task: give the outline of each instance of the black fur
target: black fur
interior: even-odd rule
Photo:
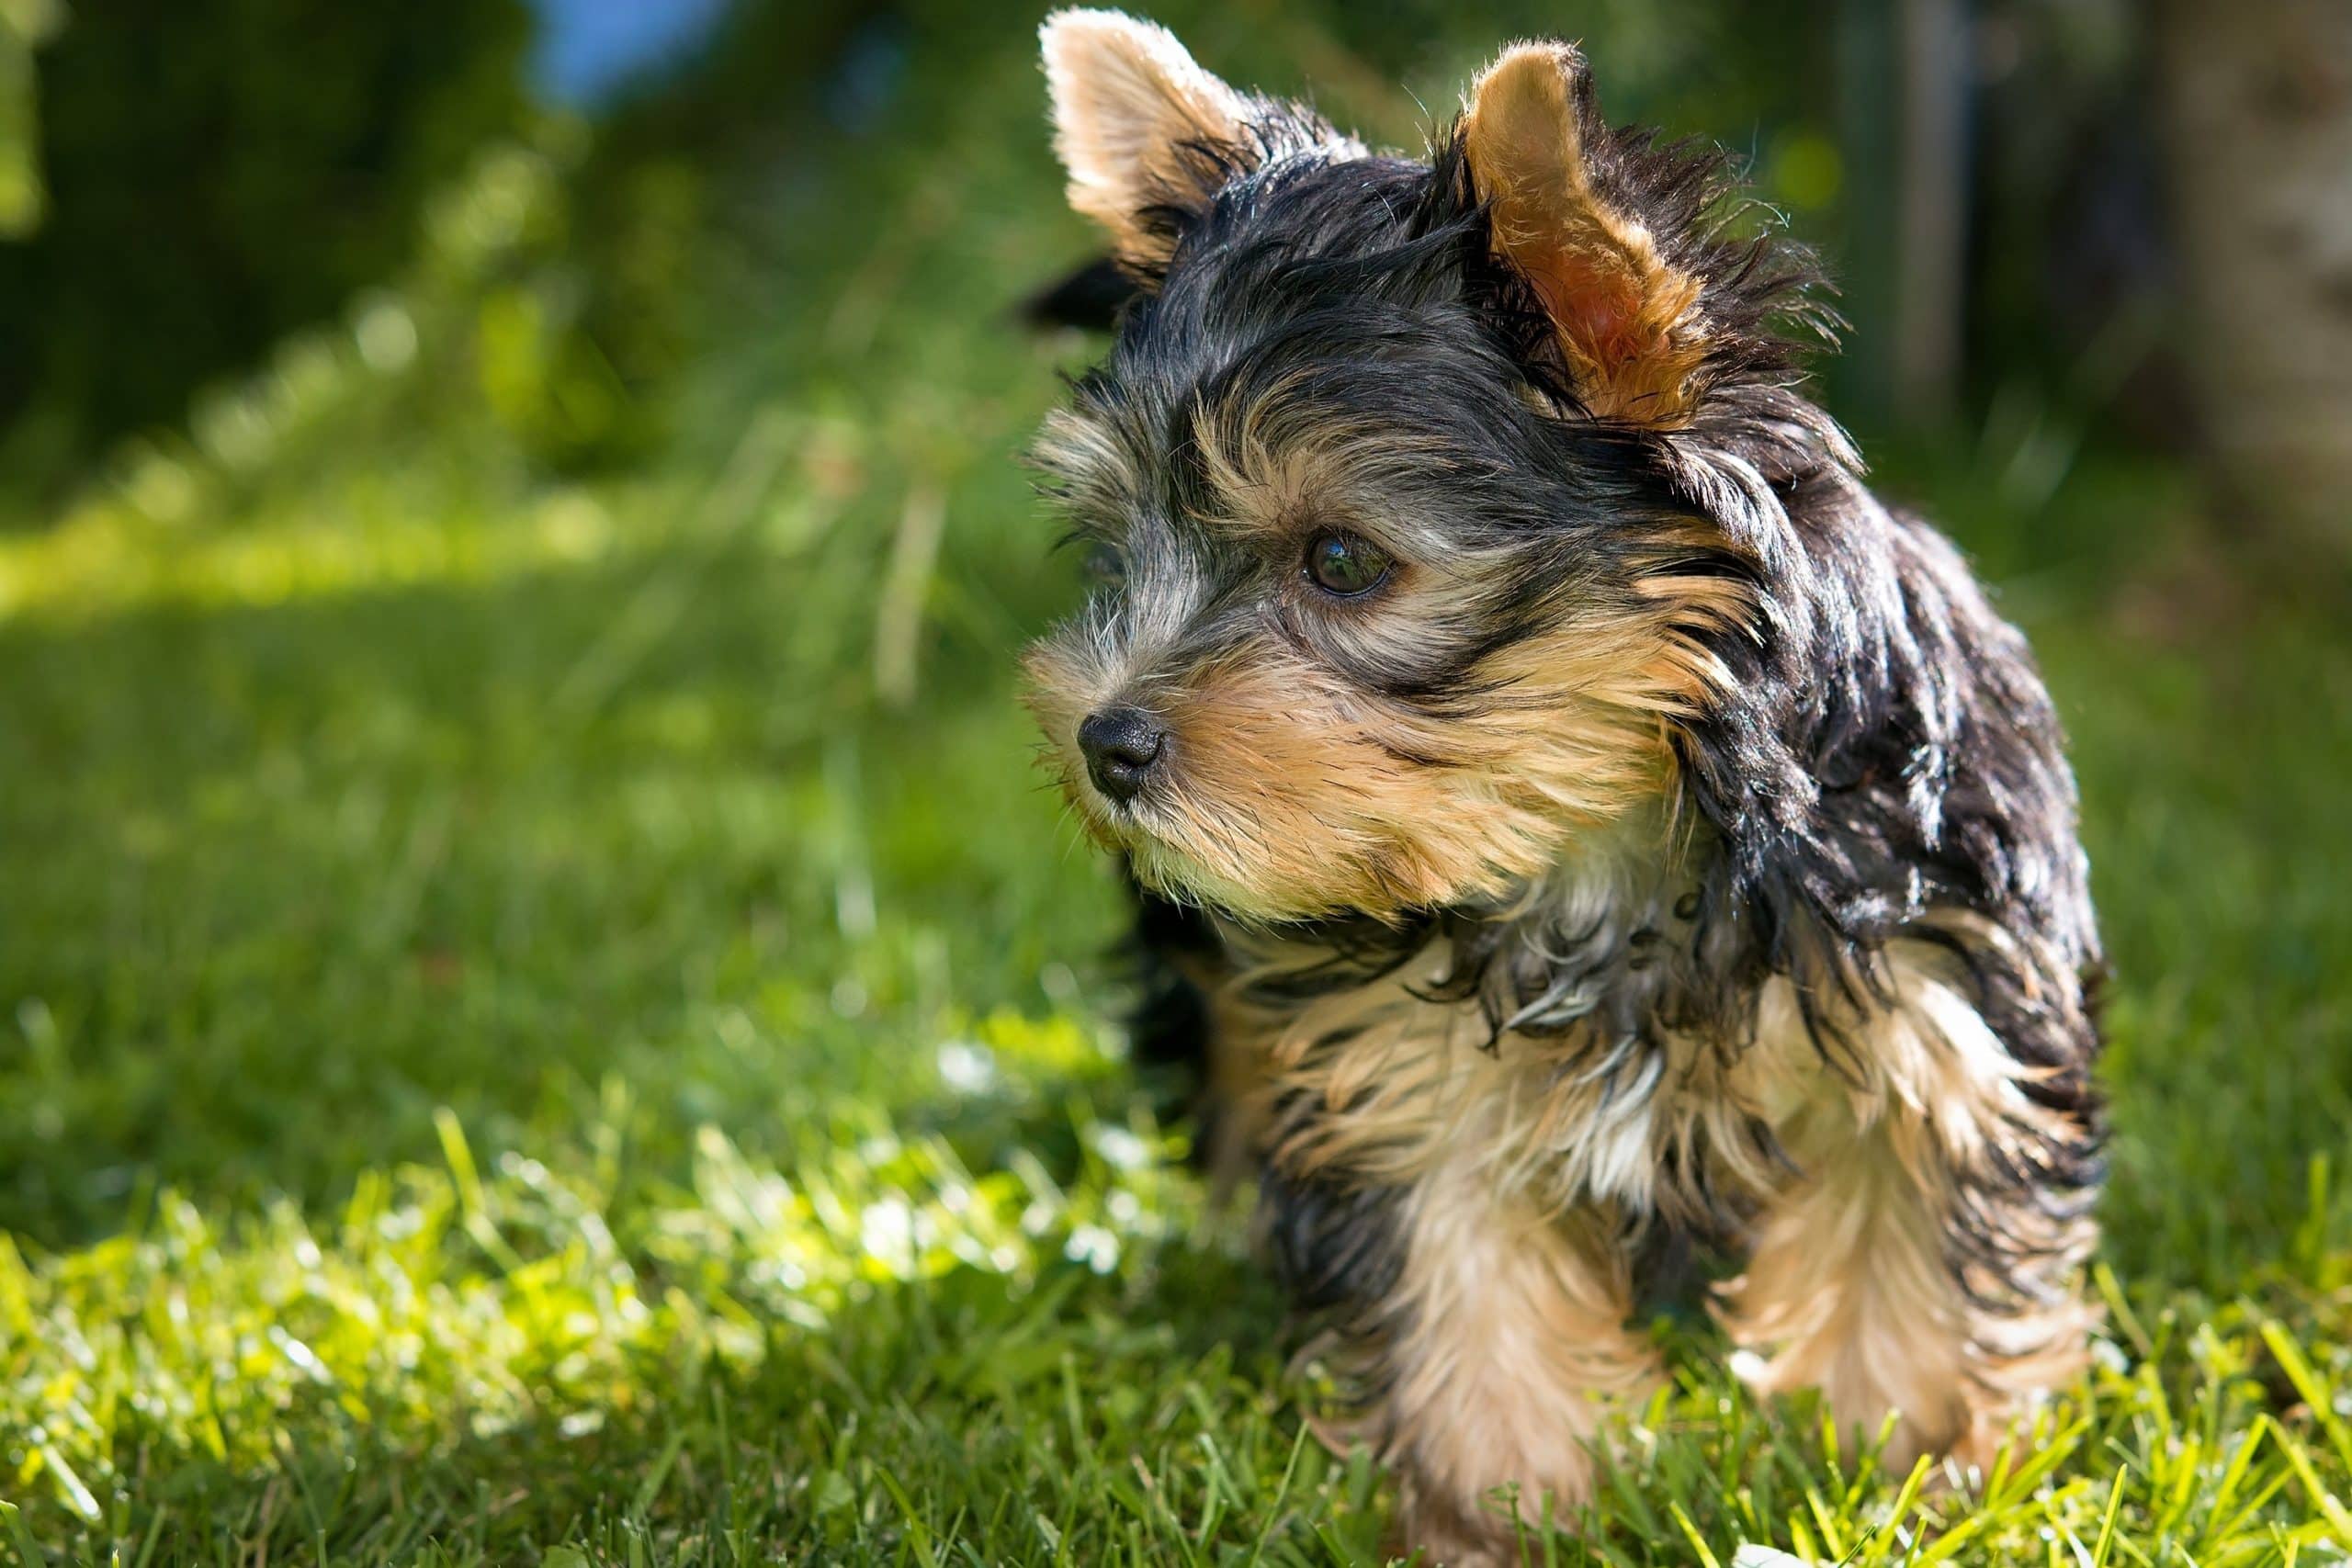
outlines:
[[[1510,699],[1475,678],[1493,653],[1544,628],[1572,597],[1627,593],[1636,560],[1662,521],[1704,517],[1720,542],[1677,567],[1744,582],[1761,609],[1756,626],[1714,635],[1712,649],[1734,675],[1726,696],[1676,734],[1688,806],[1708,830],[1691,880],[1574,931],[1474,907],[1295,927],[1283,935],[1322,944],[1329,962],[1283,975],[1294,994],[1356,983],[1445,936],[1457,961],[1442,990],[1483,1010],[1497,1042],[1588,1024],[1604,1070],[1639,1077],[1666,1032],[1707,1031],[1736,1050],[1769,976],[1798,976],[1819,1051],[1832,1071],[1851,1060],[1830,997],[1868,999],[1883,984],[1875,955],[1898,936],[1945,942],[1964,959],[1978,1009],[2018,1062],[2043,1070],[2027,1092],[2071,1130],[1966,1173],[1950,1257],[1954,1275],[1989,1302],[2046,1288],[2046,1258],[2003,1222],[2021,1203],[2061,1216],[2087,1205],[2101,1177],[2088,991],[2101,963],[2057,720],[2021,637],[1995,614],[1948,542],[1869,493],[1843,433],[1798,391],[1797,355],[1833,330],[1810,257],[1731,202],[1722,156],[1592,125],[1598,185],[1659,237],[1673,265],[1703,279],[1710,339],[1695,419],[1671,431],[1548,412],[1517,394],[1527,384],[1570,410],[1577,399],[1531,291],[1498,263],[1456,135],[1442,139],[1429,164],[1317,152],[1322,133],[1293,114],[1241,146],[1200,149],[1209,195],[1172,192],[1153,210],[1173,250],[1123,306],[1107,363],[1077,383],[1077,402],[1120,434],[1145,492],[1121,499],[1131,518],[1077,521],[1125,539],[1144,517],[1172,530],[1204,500],[1190,435],[1195,411],[1273,400],[1291,420],[1440,434],[1453,457],[1442,473],[1396,470],[1383,482],[1467,547],[1505,555],[1507,590],[1470,625],[1358,661],[1344,672],[1389,699],[1444,716]],[[1270,1176],[1264,1221],[1279,1265],[1309,1306],[1375,1302],[1395,1271],[1385,1195],[1304,1185]],[[1198,998],[1180,984],[1158,987],[1137,1039],[1147,1056],[1198,1039]],[[1147,902],[1141,936],[1197,952],[1200,925]],[[2007,935],[1988,942],[1937,917],[1958,910]],[[1235,558],[1220,565],[1238,586],[1251,566]]]
[[[1164,1108],[1201,1122],[1196,1148],[1205,1150],[1217,1108],[1208,1097],[1211,1022],[1207,1001],[1195,976],[1219,962],[1223,944],[1210,919],[1201,910],[1141,888],[1129,877],[1128,886],[1135,903],[1135,919],[1120,952],[1134,991],[1128,1024],[1129,1056],[1163,1093]]]
[[[1088,262],[1029,298],[1022,306],[1022,317],[1033,325],[1068,327],[1106,333],[1115,328],[1120,311],[1140,294],[1137,283],[1112,258],[1105,255]]]

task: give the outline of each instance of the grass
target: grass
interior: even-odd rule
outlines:
[[[1012,332],[1003,303],[1083,239],[1054,208],[1020,28],[946,18],[900,88],[910,120],[751,176],[754,213],[707,233],[705,355],[661,393],[670,436],[624,470],[556,478],[496,416],[532,378],[495,356],[539,264],[512,246],[452,278],[427,266],[343,332],[312,338],[64,511],[0,533],[0,1540],[26,1562],[1308,1562],[1375,1561],[1386,1495],[1365,1459],[1327,1455],[1300,1419],[1329,1390],[1292,1355],[1279,1303],[1146,1113],[1105,1021],[1114,891],[1036,787],[1008,674],[1018,644],[1074,591],[1009,457],[1077,349]],[[2098,1283],[2110,1308],[2095,1378],[2043,1414],[2002,1469],[1956,1490],[1885,1473],[1834,1438],[1808,1400],[1760,1408],[1725,1380],[1710,1330],[1662,1319],[1676,1381],[1640,1414],[1587,1533],[1530,1540],[1532,1562],[1724,1564],[1748,1541],[1854,1563],[2316,1564],[2345,1561],[2352,1526],[2352,915],[2341,784],[2352,764],[2352,632],[2312,589],[2215,565],[2181,479],[2146,462],[2082,461],[2051,494],[2021,498],[2002,454],[1915,464],[1894,481],[1951,521],[2035,637],[2075,738],[2114,985],[2115,1179]],[[1237,18],[1210,53],[1271,62],[1339,46]],[[493,163],[475,195],[562,180],[536,152]]]

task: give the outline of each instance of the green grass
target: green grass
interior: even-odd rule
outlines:
[[[1023,340],[1003,304],[1083,240],[1055,207],[1020,27],[978,23],[914,62],[907,124],[811,152],[706,243],[699,363],[663,389],[667,444],[624,471],[551,478],[499,414],[537,385],[498,326],[542,281],[526,247],[405,280],[413,357],[362,352],[369,328],[316,338],[64,512],[0,531],[0,1542],[49,1562],[1316,1562],[1374,1560],[1386,1496],[1367,1461],[1325,1454],[1299,1418],[1330,1393],[1285,1333],[1279,1302],[1143,1111],[1105,1020],[1115,892],[1038,787],[1010,681],[1016,649],[1073,591],[1010,457],[1076,346]],[[1836,1445],[1808,1401],[1760,1409],[1726,1381],[1711,1331],[1661,1321],[1676,1382],[1636,1418],[1589,1532],[1530,1542],[1531,1562],[1724,1564],[1743,1541],[1867,1563],[2314,1564],[2346,1561],[2352,1517],[2352,915],[2342,784],[2352,766],[2352,631],[2312,589],[2215,567],[2180,478],[2145,464],[2083,462],[2044,498],[1998,453],[1907,468],[2032,631],[2075,738],[2113,985],[2114,1182],[2098,1285],[2111,1306],[2098,1371],[1975,1487],[1923,1489]],[[1298,38],[1235,18],[1208,53],[1267,62],[1298,53]]]

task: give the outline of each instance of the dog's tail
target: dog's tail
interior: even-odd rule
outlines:
[[[1139,291],[1136,282],[1107,255],[1094,259],[1030,296],[1020,305],[1020,318],[1034,327],[1066,327],[1092,332],[1109,332],[1114,328],[1122,311]]]

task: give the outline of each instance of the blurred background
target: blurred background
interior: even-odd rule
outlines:
[[[1012,687],[1016,650],[1079,592],[1015,455],[1091,343],[1022,326],[1017,303],[1093,253],[1058,197],[1034,50],[1040,7],[919,0],[444,0],[327,7],[288,0],[0,0],[0,1242],[65,1258],[183,1204],[212,1224],[331,1212],[390,1170],[504,1155],[594,1186],[624,1248],[712,1210],[712,1148],[783,1165],[922,1137],[978,1171],[1034,1157],[1067,1182],[1131,1116],[1110,1010],[1116,892],[1041,789]],[[1499,41],[1538,32],[1584,39],[1611,115],[1726,141],[1839,280],[1852,330],[1821,396],[1861,437],[1883,488],[1943,520],[2036,641],[2075,738],[2111,955],[2117,1268],[2208,1287],[2341,1227],[2352,1111],[2352,10],[2336,0],[1170,0],[1153,8],[1213,71],[1317,104],[1371,140],[1416,150]]]

